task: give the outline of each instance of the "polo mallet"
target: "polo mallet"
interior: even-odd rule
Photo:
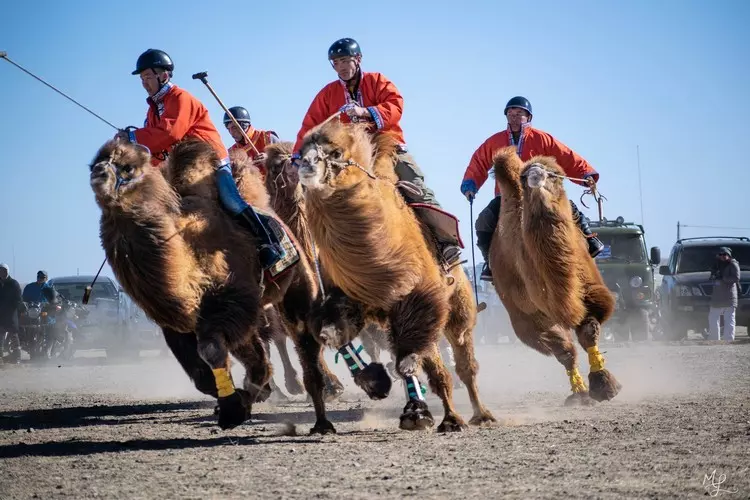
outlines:
[[[252,148],[256,155],[260,155],[260,153],[248,136],[243,128],[217,95],[207,80],[207,72],[203,71],[192,75],[192,79],[197,80],[201,80],[222,108],[233,123],[241,133],[243,137]]]
[[[42,83],[67,99],[108,125],[116,130],[122,130],[102,117],[66,94],[59,90],[55,87],[26,69],[9,58],[6,51],[0,51],[0,59],[3,59]]]
[[[0,51],[0,59],[3,59],[53,90],[98,119],[116,130],[121,131],[121,129],[69,96],[44,80],[10,59],[7,55],[7,51]],[[84,305],[88,304],[92,291],[93,286],[101,271],[106,261],[106,256],[90,286],[86,287],[82,301]]]
[[[471,237],[472,268],[472,278],[475,296],[475,298],[477,305],[477,314],[483,311],[487,308],[487,304],[484,302],[479,303],[478,295],[478,291],[476,275],[475,246],[474,230],[473,205],[473,197],[469,200],[470,206],[470,215]]]

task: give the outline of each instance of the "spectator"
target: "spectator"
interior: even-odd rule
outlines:
[[[21,354],[20,345],[20,340],[18,334],[18,313],[24,306],[22,299],[20,286],[18,282],[9,276],[9,267],[5,264],[0,264],[0,339],[7,331],[10,335],[10,354],[8,361],[12,363],[19,363]],[[0,348],[0,365],[2,362],[2,351]]]
[[[24,302],[44,302],[55,303],[57,299],[57,292],[53,285],[48,282],[48,276],[45,270],[40,270],[37,274],[37,278],[36,282],[27,284],[24,288],[22,296]]]
[[[709,340],[719,340],[720,318],[723,314],[724,320],[724,340],[733,341],[735,336],[736,316],[736,311],[738,304],[738,293],[740,277],[740,270],[738,261],[732,258],[731,248],[721,247],[717,254],[717,262],[711,274],[711,279],[715,281],[710,303],[709,320]]]

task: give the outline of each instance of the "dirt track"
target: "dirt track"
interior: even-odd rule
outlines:
[[[553,360],[521,346],[481,346],[478,357],[481,364],[480,385],[485,401],[501,423],[494,428],[473,429],[460,434],[410,433],[397,430],[398,415],[404,402],[401,384],[396,384],[389,399],[377,403],[362,399],[341,364],[332,366],[348,387],[343,401],[328,407],[339,435],[322,437],[306,435],[314,420],[311,406],[303,401],[281,406],[257,405],[253,422],[224,433],[214,423],[213,402],[196,394],[173,359],[145,358],[139,364],[111,365],[102,358],[78,358],[72,366],[38,368],[25,365],[0,370],[0,498],[394,498],[406,496],[429,498],[690,498],[716,494],[716,487],[704,486],[704,476],[715,471],[714,484],[725,474],[718,496],[724,498],[750,498],[750,344],[716,345],[696,343],[683,345],[617,345],[604,347],[607,365],[625,386],[616,400],[589,408],[563,408],[569,385],[563,369]],[[468,420],[471,412],[464,389],[455,394],[462,414]],[[438,400],[431,395],[428,401],[438,423],[443,414]],[[283,436],[284,421],[295,422],[299,436]],[[583,374],[589,369],[581,356]]]

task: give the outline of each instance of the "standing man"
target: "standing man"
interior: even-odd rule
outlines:
[[[7,331],[10,336],[10,353],[8,361],[15,364],[20,362],[21,353],[20,344],[20,340],[18,334],[19,329],[18,314],[25,306],[22,299],[21,289],[19,283],[9,275],[9,267],[5,264],[0,264],[0,339]],[[0,364],[2,364],[2,349],[0,349]]]
[[[226,210],[242,223],[259,241],[258,249],[260,262],[264,269],[269,269],[286,255],[274,233],[260,215],[242,199],[232,176],[228,153],[223,144],[219,133],[211,120],[205,106],[192,95],[171,82],[174,65],[169,55],[162,50],[150,49],[139,55],[133,75],[139,75],[144,89],[148,94],[147,103],[149,107],[144,127],[134,130],[117,132],[117,138],[146,146],[153,156],[152,162],[155,166],[165,159],[171,149],[180,141],[187,138],[202,140],[210,144],[221,160],[216,175],[216,179],[221,202]]]
[[[433,192],[425,184],[423,174],[408,152],[400,124],[403,108],[403,98],[394,84],[379,72],[363,72],[361,68],[362,53],[359,44],[352,38],[342,38],[331,45],[328,51],[328,59],[339,78],[325,86],[314,98],[305,116],[294,147],[293,159],[297,158],[305,134],[314,127],[325,121],[328,117],[337,112],[344,113],[341,117],[343,122],[366,122],[372,132],[383,131],[393,131],[399,139],[398,161],[395,167],[395,172],[400,181],[407,181],[415,185],[421,190],[421,194],[398,189],[408,203],[421,203],[440,208]],[[439,258],[449,267],[455,264],[459,261],[461,251],[456,241],[439,240]],[[429,218],[421,219],[437,237],[440,233]],[[422,211],[414,211],[418,218]]]
[[[598,181],[599,175],[586,160],[549,134],[533,127],[530,123],[533,117],[531,104],[525,97],[517,96],[509,100],[504,111],[508,124],[507,129],[492,135],[475,151],[467,168],[460,188],[462,193],[469,201],[473,200],[478,190],[488,178],[494,154],[504,147],[515,146],[519,157],[524,162],[537,155],[553,156],[567,176],[586,180],[586,182],[572,181],[583,186]],[[498,222],[501,201],[499,186],[496,181],[495,190],[495,197],[490,203],[478,216],[475,226],[477,237],[477,246],[483,255],[485,263],[480,278],[485,281],[493,281],[488,262],[490,243]],[[577,206],[571,201],[571,206],[574,218],[587,240],[590,254],[593,258],[603,250],[603,243],[590,231],[588,218],[580,212]]]
[[[738,291],[740,279],[740,270],[738,261],[732,258],[731,248],[726,247],[720,247],[717,253],[717,262],[710,279],[714,280],[714,286],[710,304],[709,317],[709,340],[720,340],[720,316],[724,316],[724,341],[735,341],[736,311],[738,304]]]
[[[279,136],[273,131],[268,131],[257,129],[252,126],[249,113],[247,109],[239,106],[235,106],[227,109],[240,125],[252,144],[248,143],[242,133],[235,125],[227,113],[224,114],[223,123],[236,143],[229,147],[229,153],[236,150],[244,150],[252,161],[253,160],[263,176],[266,176],[265,167],[261,164],[265,158],[265,150],[268,145],[275,143],[280,142]]]

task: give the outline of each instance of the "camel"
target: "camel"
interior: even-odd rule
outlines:
[[[282,360],[284,371],[286,388],[292,394],[302,394],[295,369],[288,354],[286,343],[287,336],[297,345],[296,337],[309,327],[308,323],[310,311],[320,294],[320,289],[315,272],[312,268],[303,273],[298,272],[286,292],[290,299],[276,306],[278,321],[274,326],[273,340]],[[269,207],[291,231],[304,255],[304,259],[307,263],[314,262],[304,209],[292,183],[278,182],[291,153],[291,143],[283,143],[267,147],[265,164],[266,170],[265,185],[270,199]],[[242,196],[251,196],[259,175],[257,168],[245,161],[246,155],[243,150],[230,153],[233,175]],[[321,365],[326,380],[324,394],[328,402],[343,394],[344,387],[336,375],[331,372],[322,356]],[[286,175],[293,175],[287,169]]]
[[[300,149],[299,179],[304,189],[307,211],[316,215],[308,220],[313,240],[318,245],[320,264],[333,285],[319,310],[314,331],[322,343],[338,349],[356,337],[367,322],[376,322],[389,332],[391,351],[395,354],[397,371],[407,386],[407,402],[400,417],[400,428],[407,430],[425,429],[434,425],[434,420],[424,399],[416,376],[420,369],[425,371],[432,391],[440,397],[445,411],[437,431],[462,431],[467,426],[453,406],[451,377],[440,357],[437,341],[444,333],[456,352],[458,374],[467,387],[474,411],[470,424],[478,425],[496,420],[480,401],[476,378],[478,367],[473,352],[473,328],[476,322],[476,308],[468,279],[460,266],[453,276],[446,276],[437,258],[434,238],[419,221],[396,188],[397,141],[388,133],[369,134],[365,124],[345,124],[333,119],[310,131],[306,136]],[[381,376],[367,377],[372,383],[358,384],[374,399],[386,397]],[[373,363],[367,367],[377,367],[390,380],[382,365]]]
[[[614,299],[604,282],[594,260],[590,258],[585,242],[573,220],[570,203],[563,187],[564,173],[553,158],[538,156],[523,163],[512,146],[498,151],[493,159],[493,171],[501,189],[502,203],[498,225],[491,242],[490,257],[494,285],[508,313],[516,335],[522,342],[545,355],[554,355],[567,371],[573,394],[566,399],[566,404],[583,404],[612,399],[622,387],[610,372],[603,368],[604,359],[597,349],[601,326],[614,312]],[[588,391],[577,367],[577,353],[571,337],[571,330],[575,330],[579,343],[588,353],[590,367]]]
[[[220,207],[213,176],[220,160],[208,143],[191,140],[176,144],[163,168],[151,168],[149,152],[138,145],[112,140],[102,146],[91,164],[90,183],[101,212],[100,237],[107,259],[123,288],[154,322],[162,328],[166,336],[181,339],[173,352],[187,355],[180,362],[189,374],[203,377],[208,371],[195,359],[197,355],[210,368],[218,401],[218,424],[223,429],[235,427],[248,418],[254,401],[271,376],[264,340],[258,333],[263,308],[291,300],[285,293],[298,273],[312,273],[304,258],[272,279],[259,265],[255,239]],[[299,348],[305,386],[313,399],[321,432],[328,432],[322,393],[323,377],[320,367],[321,349],[315,338],[308,332],[299,336]],[[272,216],[265,188],[259,180],[242,193],[250,203]],[[244,390],[236,389],[229,370],[230,351],[246,368]],[[199,389],[207,390],[206,378],[201,378]],[[290,234],[291,243],[298,247]]]

